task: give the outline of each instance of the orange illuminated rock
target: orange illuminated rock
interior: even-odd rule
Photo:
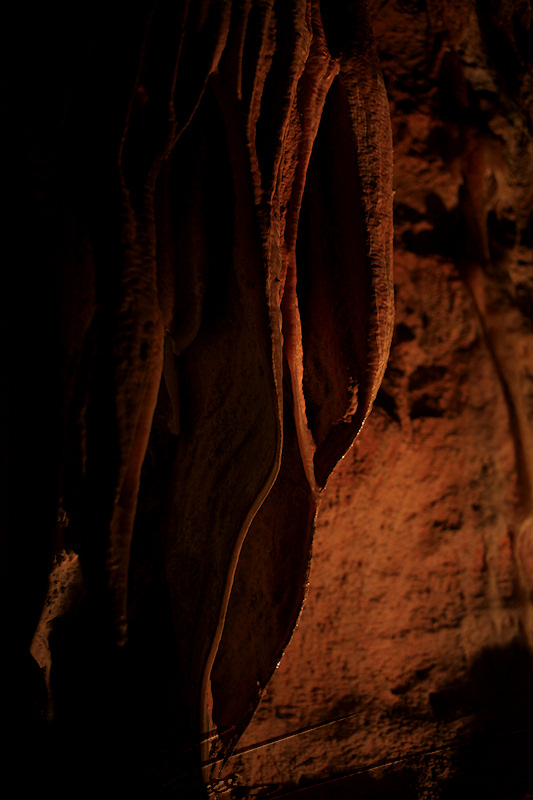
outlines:
[[[352,449],[330,477],[319,505],[308,596],[299,625],[246,733],[221,774],[241,784],[244,796],[295,790],[301,798],[361,797],[388,798],[526,797],[533,792],[530,764],[533,660],[531,585],[531,486],[533,442],[533,329],[532,180],[533,174],[531,8],[525,3],[375,1],[371,16],[390,101],[395,153],[395,269],[396,325],[388,368],[372,413]]]

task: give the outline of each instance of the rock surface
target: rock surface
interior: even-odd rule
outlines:
[[[358,433],[373,403],[384,372],[392,334],[392,150],[387,99],[364,3],[357,2],[323,14],[318,0],[145,1],[135,6],[119,1],[75,5],[64,18],[59,9],[9,13],[4,44],[3,170],[11,202],[3,247],[7,265],[6,341],[11,355],[5,399],[10,481],[2,536],[2,607],[6,620],[6,687],[20,680],[20,702],[3,722],[18,757],[36,766],[23,780],[58,791],[85,784],[94,792],[103,780],[110,790],[206,796],[204,759],[228,753],[245,727],[294,627],[306,588],[310,547],[318,498],[331,471]]]
[[[2,167],[8,202],[2,243],[8,292],[2,292],[2,428],[1,581],[6,787],[15,773],[21,792],[50,790],[68,797],[105,791],[119,795],[332,798],[525,800],[533,795],[531,768],[533,688],[533,11],[530,0],[233,0],[116,2],[7,11],[2,33]],[[396,320],[388,369],[383,377],[392,331],[391,279],[392,197],[390,118],[394,142]],[[282,659],[308,585],[308,596],[297,627]]]
[[[290,644],[246,734],[221,774],[246,796],[292,796],[304,798],[521,798],[533,796],[531,713],[533,709],[533,530],[532,509],[533,445],[533,180],[532,7],[527,2],[375,2],[371,3],[373,25],[389,95],[394,138],[396,324],[389,365],[373,411],[360,437],[330,478],[320,504],[307,601]]]

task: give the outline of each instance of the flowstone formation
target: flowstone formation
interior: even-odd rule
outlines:
[[[364,3],[268,0],[106,3],[10,11],[3,31],[3,177],[9,199],[3,245],[9,291],[4,294],[7,387],[3,391],[5,489],[1,548],[6,690],[17,687],[14,713],[3,717],[20,788],[47,787],[73,796],[88,788],[204,797],[214,764],[235,747],[293,631],[305,593],[316,508],[326,480],[367,419],[385,369],[392,332],[392,168],[389,108]]]

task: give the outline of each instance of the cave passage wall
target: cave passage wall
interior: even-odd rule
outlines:
[[[241,798],[298,792],[300,797],[523,799],[533,792],[531,781],[533,384],[533,11],[530,0],[350,0],[204,0],[115,2],[7,11],[0,35],[4,188],[1,401],[2,482],[0,551],[6,784],[11,767],[22,789],[50,787],[68,796],[86,789],[197,797],[229,791]],[[393,323],[391,259],[393,210],[395,319]]]
[[[117,2],[9,11],[2,31],[3,172],[7,205],[2,243],[7,291],[3,293],[2,484],[1,590],[5,637],[5,685],[15,701],[3,721],[16,758],[34,768],[17,772],[24,786],[106,786],[202,796],[212,761],[229,753],[242,733],[292,633],[306,590],[317,503],[328,477],[364,424],[382,380],[392,335],[392,149],[389,108],[365,2],[326,7],[317,0]]]
[[[533,443],[533,241],[532,8],[529,2],[417,2],[374,0],[370,13],[389,96],[394,140],[394,273],[396,320],[389,366],[365,429],[329,481],[319,509],[308,596],[298,628],[241,744],[244,752],[227,763],[225,776],[236,775],[249,792],[300,789],[296,797],[432,798],[526,798],[532,794],[532,519],[531,486]]]

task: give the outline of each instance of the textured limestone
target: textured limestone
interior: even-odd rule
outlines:
[[[388,369],[372,413],[362,433],[328,483],[319,510],[308,597],[299,626],[242,742],[243,753],[225,767],[249,796],[317,785],[297,797],[524,798],[533,792],[530,766],[533,644],[531,578],[533,411],[533,333],[532,178],[531,7],[529,3],[376,2],[372,3],[372,21],[390,100],[395,148],[395,253],[396,326]],[[346,780],[320,783],[347,774]]]

